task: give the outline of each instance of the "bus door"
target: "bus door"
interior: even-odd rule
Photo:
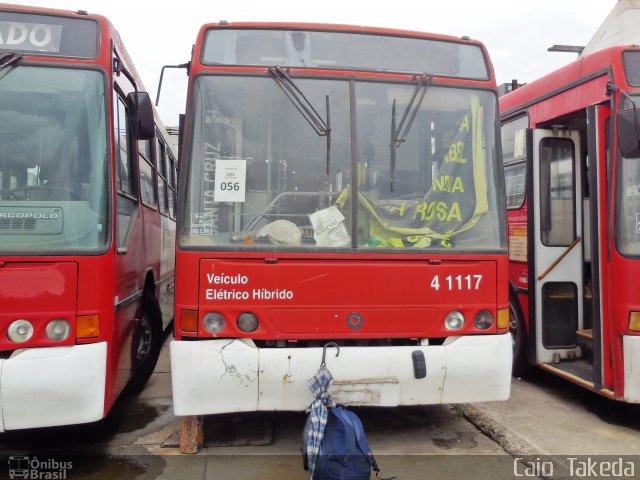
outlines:
[[[606,299],[610,297],[607,287],[608,283],[601,280],[607,276],[606,270],[608,263],[606,259],[608,246],[606,236],[601,237],[600,232],[606,232],[608,204],[606,195],[610,183],[607,158],[609,147],[608,129],[611,110],[608,105],[592,105],[587,108],[587,124],[589,163],[587,180],[589,185],[589,197],[584,204],[584,216],[585,220],[584,237],[590,241],[584,250],[587,282],[585,286],[585,313],[583,330],[579,334],[578,341],[587,352],[591,351],[593,358],[593,381],[595,389],[613,388],[613,378],[610,366],[604,359],[611,358],[610,334],[607,325],[608,314],[605,310]]]
[[[578,131],[534,129],[531,136],[533,161],[528,163],[532,166],[533,192],[533,203],[529,209],[529,224],[534,226],[533,237],[530,242],[535,263],[531,273],[530,287],[535,287],[535,302],[529,302],[534,311],[530,316],[530,351],[536,364],[559,364],[564,359],[573,360],[579,357],[581,352],[577,340],[577,332],[583,328],[583,257],[582,238],[583,230],[580,140]]]

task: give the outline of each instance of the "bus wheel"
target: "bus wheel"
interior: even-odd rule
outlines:
[[[525,376],[528,369],[527,348],[526,342],[527,336],[526,329],[523,316],[521,312],[520,307],[514,294],[510,292],[509,315],[509,330],[512,338],[513,354],[512,376],[517,377],[521,377]]]
[[[133,341],[132,361],[133,365],[133,375],[126,389],[131,393],[139,392],[144,386],[155,369],[162,345],[162,332],[160,315],[160,311],[155,299],[149,292],[145,292],[143,299],[142,314],[136,326]]]

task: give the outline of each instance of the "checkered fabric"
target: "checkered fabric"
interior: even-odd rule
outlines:
[[[307,381],[310,390],[316,399],[310,406],[310,419],[306,433],[306,451],[308,460],[309,469],[312,479],[315,467],[315,461],[320,449],[320,445],[323,437],[328,415],[328,408],[335,407],[335,402],[328,392],[329,387],[333,381],[333,377],[326,367],[322,365],[316,374]]]

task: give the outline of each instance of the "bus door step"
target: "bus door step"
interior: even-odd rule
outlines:
[[[578,344],[582,350],[582,358],[591,362],[593,361],[593,338],[592,329],[587,329],[583,330],[579,330],[576,332],[577,336],[577,340]]]

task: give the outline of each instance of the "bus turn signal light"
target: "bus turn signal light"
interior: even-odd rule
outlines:
[[[629,317],[629,323],[628,327],[630,331],[640,332],[640,312],[635,311],[631,311]]]
[[[187,332],[196,332],[198,328],[198,312],[194,310],[181,310],[180,317],[180,330]]]
[[[100,330],[100,326],[99,315],[86,315],[82,316],[76,316],[76,338],[78,339],[99,337],[101,333]]]
[[[509,310],[508,308],[504,308],[502,309],[498,309],[497,314],[497,325],[498,329],[505,329],[509,327]]]

